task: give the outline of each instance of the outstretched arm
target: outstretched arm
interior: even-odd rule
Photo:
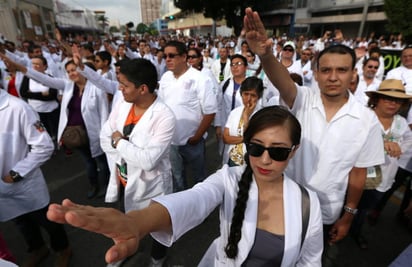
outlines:
[[[272,51],[273,40],[271,38],[267,38],[266,32],[262,22],[257,12],[255,12],[250,8],[246,8],[244,20],[244,25],[246,33],[246,39],[251,50],[258,55],[262,63],[263,68],[267,76],[272,83],[279,91],[281,97],[289,107],[292,107],[297,93],[296,86],[291,78],[290,78],[288,70],[278,61],[276,59]]]
[[[48,219],[60,223],[64,223],[93,232],[101,234],[113,240],[115,244],[107,251],[105,256],[106,262],[110,263],[118,261],[127,257],[133,254],[137,251],[140,240],[146,235],[151,232],[158,231],[171,231],[171,223],[170,216],[166,208],[160,204],[156,202],[151,203],[147,208],[136,211],[131,211],[125,214],[118,210],[111,208],[103,208],[80,205],[74,203],[65,198],[61,205],[55,204],[50,205],[47,215]]]

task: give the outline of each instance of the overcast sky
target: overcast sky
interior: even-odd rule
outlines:
[[[141,21],[141,18],[138,18],[140,12],[138,12],[138,0],[59,0],[62,2],[71,6],[75,9],[80,8],[85,8],[89,9],[93,11],[97,10],[106,11],[105,16],[109,18],[110,24],[117,24],[117,20],[122,25],[123,25],[131,21],[136,24]]]

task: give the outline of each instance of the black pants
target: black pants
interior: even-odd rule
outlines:
[[[386,192],[384,194],[378,203],[374,208],[378,211],[382,211],[387,202],[395,191],[402,185],[404,184],[407,177],[410,176],[412,179],[412,173],[406,170],[399,167],[395,176],[395,180],[391,188]],[[406,186],[404,196],[399,211],[402,215],[405,208],[406,209],[408,206],[411,198],[411,180],[410,178]]]
[[[41,233],[40,225],[48,233],[50,240],[52,249],[56,251],[60,251],[68,247],[68,239],[66,233],[62,224],[55,223],[48,220],[46,216],[49,205],[41,209],[27,213],[15,218],[13,221],[16,225],[23,236],[28,246],[28,252],[41,248],[45,243]]]
[[[58,127],[59,117],[60,113],[60,109],[59,107],[54,110],[50,112],[44,112],[46,113],[38,112],[41,121],[45,127],[50,136],[55,140],[57,139]]]

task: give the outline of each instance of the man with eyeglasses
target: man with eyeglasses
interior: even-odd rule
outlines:
[[[239,90],[241,84],[246,78],[246,72],[248,64],[246,58],[239,54],[236,54],[231,57],[230,61],[230,65],[232,77],[226,80],[222,84],[217,96],[218,102],[218,112],[216,116],[215,124],[216,130],[216,134],[219,141],[222,139],[222,132],[225,125],[230,112],[235,108],[242,105],[242,99]]]
[[[282,104],[288,107],[301,123],[302,127],[302,138],[301,147],[289,164],[286,173],[289,177],[294,177],[303,185],[317,192],[321,206],[324,228],[325,251],[322,266],[336,266],[329,246],[344,238],[348,233],[363,191],[366,178],[366,168],[384,163],[384,152],[380,126],[377,117],[367,108],[362,106],[349,92],[348,88],[356,73],[354,68],[356,57],[353,50],[343,45],[332,45],[321,51],[317,59],[316,69],[314,73],[319,87],[319,92],[315,92],[304,87],[297,86],[289,77],[288,70],[274,58],[272,51],[272,40],[267,38],[263,24],[258,14],[247,7],[244,22],[247,31],[246,35],[249,46],[260,57],[265,72],[272,83],[278,88]]]
[[[369,98],[365,93],[365,91],[376,91],[379,87],[379,86],[382,81],[375,76],[379,68],[379,59],[375,58],[369,58],[364,61],[362,69],[362,73],[359,77],[359,82],[354,95],[356,98],[362,105],[367,106]]]
[[[168,70],[162,77],[159,83],[158,95],[172,110],[176,117],[176,126],[171,148],[170,157],[174,182],[174,192],[181,191],[188,188],[188,184],[186,179],[184,166],[189,163],[192,170],[193,180],[200,183],[206,177],[205,162],[205,139],[207,135],[206,131],[210,126],[214,119],[217,109],[216,97],[211,88],[211,80],[196,69],[190,67],[187,63],[187,49],[184,43],[177,41],[170,41],[165,45],[164,54]]]
[[[386,76],[386,79],[395,79],[402,80],[404,84],[405,88],[407,94],[412,94],[412,45],[408,45],[402,50],[401,57],[401,66],[400,66],[389,71]]]

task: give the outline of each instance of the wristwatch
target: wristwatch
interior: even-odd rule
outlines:
[[[113,148],[116,148],[119,140],[123,139],[123,137],[121,136],[119,136],[115,138],[112,138],[112,140],[111,144]]]
[[[11,169],[9,173],[13,181],[14,182],[18,182],[22,180],[23,178],[19,173],[12,170]]]
[[[358,209],[354,209],[349,207],[345,205],[344,207],[344,211],[354,215],[356,215],[358,211]]]

